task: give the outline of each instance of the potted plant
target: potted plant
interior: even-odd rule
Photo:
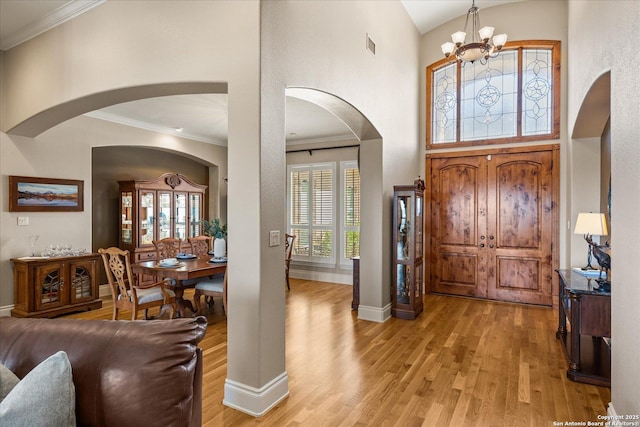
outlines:
[[[222,224],[219,218],[217,218],[212,221],[202,220],[203,230],[205,235],[209,236],[214,238],[213,247],[214,253],[214,257],[219,258],[223,258],[226,254],[226,246],[227,226],[226,224]]]

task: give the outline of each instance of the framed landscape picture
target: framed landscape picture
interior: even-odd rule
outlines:
[[[9,176],[9,211],[16,212],[60,212],[83,211],[83,181],[62,179],[13,176]]]

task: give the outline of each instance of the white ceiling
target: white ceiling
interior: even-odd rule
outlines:
[[[215,144],[226,145],[227,137],[227,95],[215,94],[197,94],[152,98],[115,105],[86,114],[93,117],[163,133]],[[103,0],[0,0],[0,50],[7,50],[107,1]],[[333,115],[317,105],[292,97],[286,97],[286,132],[288,145],[307,142],[344,140],[353,137],[351,131]],[[421,34],[426,32],[452,19],[465,14],[472,0],[400,0]],[[478,0],[477,7],[484,8],[519,0],[488,1]],[[175,130],[182,127],[181,133]]]

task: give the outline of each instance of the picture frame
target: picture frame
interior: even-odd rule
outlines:
[[[16,176],[9,176],[9,212],[63,212],[84,211],[84,202],[83,198],[84,190],[84,182],[80,180]]]

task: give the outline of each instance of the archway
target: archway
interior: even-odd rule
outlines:
[[[390,276],[388,252],[385,247],[385,235],[388,231],[383,219],[384,204],[381,172],[382,156],[382,137],[370,120],[355,107],[343,99],[329,93],[317,89],[301,87],[287,87],[284,95],[301,99],[315,104],[329,111],[346,125],[360,142],[359,164],[361,184],[361,209],[360,240],[360,281],[361,285],[358,317],[365,320],[381,322],[390,317],[388,283],[384,278]]]
[[[6,133],[33,138],[56,125],[85,113],[116,104],[142,99],[162,96],[204,93],[227,93],[228,86],[226,82],[177,82],[126,87],[92,94],[59,104],[38,113],[26,119],[12,128],[7,130]]]
[[[578,212],[601,212],[606,214],[611,231],[609,213],[606,199],[610,198],[613,190],[611,186],[611,148],[609,120],[611,116],[611,71],[606,71],[593,82],[581,103],[571,134],[570,156],[571,168],[571,211],[568,216],[572,221],[576,219]],[[576,265],[577,261],[584,262],[584,250],[585,242],[579,235],[571,234],[568,239],[571,250],[570,265]]]

